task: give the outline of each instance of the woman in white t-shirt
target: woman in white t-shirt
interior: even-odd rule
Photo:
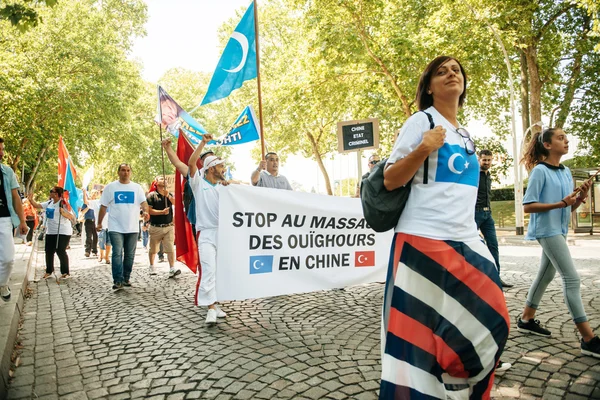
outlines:
[[[60,261],[61,277],[62,279],[70,277],[69,266],[69,259],[66,250],[72,234],[72,224],[75,220],[75,217],[69,206],[62,198],[64,191],[62,187],[55,186],[50,191],[50,200],[46,202],[38,203],[33,199],[33,194],[29,193],[28,198],[33,207],[45,210],[46,226],[45,246],[46,268],[46,272],[43,278],[45,279],[51,276],[54,271],[54,254],[56,253]]]
[[[464,102],[467,79],[463,66],[453,57],[441,56],[430,62],[421,76],[417,91],[418,111],[407,120],[398,136],[384,173],[384,184],[389,191],[408,184],[411,190],[406,206],[395,229],[387,277],[383,311],[382,342],[382,373],[380,399],[409,398],[422,396],[434,398],[469,398],[489,399],[496,365],[507,340],[509,328],[508,313],[494,260],[484,243],[480,240],[474,218],[479,172],[479,167],[472,138],[457,120],[458,111]]]

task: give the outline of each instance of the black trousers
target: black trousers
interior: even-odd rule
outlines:
[[[84,223],[85,230],[86,234],[85,247],[85,253],[90,253],[97,254],[98,235],[95,226],[95,221],[91,219],[86,219]]]
[[[69,274],[69,259],[66,250],[70,240],[71,235],[53,235],[47,234],[45,240],[46,273],[54,273],[54,254],[56,253],[60,261],[60,266],[61,274]]]
[[[29,228],[29,231],[26,238],[26,242],[30,242],[32,241],[33,233],[35,225],[35,220],[31,219],[33,220],[26,220],[26,223]]]

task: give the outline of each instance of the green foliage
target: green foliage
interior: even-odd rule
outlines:
[[[490,150],[493,155],[493,160],[490,172],[493,181],[500,183],[500,178],[506,176],[510,169],[513,168],[513,158],[508,153],[501,141],[496,137],[487,137],[483,138],[476,138],[474,139],[476,146],[478,152],[485,149]]]
[[[36,8],[43,4],[49,7],[54,6],[57,2],[57,0],[22,0],[24,1],[7,4],[0,8],[0,20],[8,20],[11,24],[22,32],[23,32],[32,27],[36,27],[42,19]]]

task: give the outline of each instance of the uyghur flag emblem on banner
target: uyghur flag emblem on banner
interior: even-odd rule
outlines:
[[[78,208],[83,205],[83,194],[81,190],[77,188],[75,183],[76,175],[76,171],[62,138],[62,137],[59,138],[58,153],[58,186],[64,188],[65,192],[63,195],[63,199],[70,205],[76,216],[78,216]]]
[[[200,105],[204,105],[216,101],[229,96],[232,91],[241,87],[244,81],[257,78],[255,25],[254,18],[254,2],[252,2],[232,34],[223,52],[212,77],[206,94]]]

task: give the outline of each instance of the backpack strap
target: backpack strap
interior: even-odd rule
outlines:
[[[424,162],[424,170],[423,183],[426,184],[428,183],[428,176],[429,162],[429,158],[428,156]],[[430,123],[430,129],[433,129],[435,126],[433,119],[433,117],[428,112],[424,111],[422,111],[427,117]]]

